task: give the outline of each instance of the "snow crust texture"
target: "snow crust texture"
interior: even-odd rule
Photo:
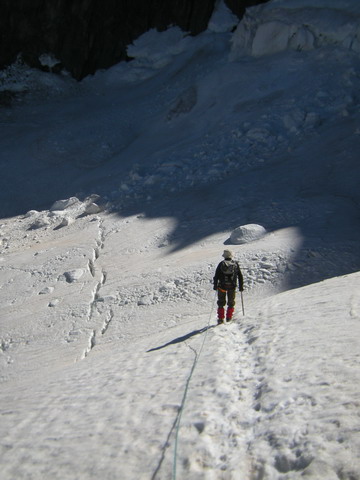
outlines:
[[[65,75],[39,73],[18,64],[1,73],[0,88],[8,98],[0,111],[0,432],[0,480],[171,480],[360,480],[359,394],[360,310],[359,186],[360,116],[359,6],[357,1],[305,0],[273,1],[250,10],[234,32],[234,17],[221,1],[205,33],[193,38],[176,28],[144,34],[129,48],[133,61],[93,75],[78,85]],[[224,248],[232,249],[244,275],[245,292],[237,293],[234,322],[218,326],[212,279]]]

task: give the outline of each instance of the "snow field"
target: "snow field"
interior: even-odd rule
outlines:
[[[259,412],[258,424],[254,427],[259,470],[263,471],[265,478],[276,478],[276,470],[283,474],[290,474],[289,478],[299,478],[303,469],[310,478],[350,478],[357,475],[358,421],[356,394],[359,374],[358,364],[359,356],[355,346],[359,329],[358,314],[354,313],[354,305],[358,303],[355,292],[358,287],[360,278],[358,273],[341,278],[335,278],[316,285],[281,294],[264,302],[265,306],[260,308],[249,332],[257,360],[256,369],[258,380],[255,409]],[[268,455],[273,455],[275,471],[271,473],[267,459]],[[286,299],[292,297],[291,305]]]
[[[347,448],[355,442],[352,421],[357,402],[349,401],[356,393],[356,334],[347,359],[342,353],[357,327],[359,306],[353,293],[359,276],[354,275],[263,300],[261,307],[245,292],[246,317],[242,317],[239,297],[236,323],[214,328],[215,309],[211,278],[216,262],[204,271],[203,259],[211,257],[218,248],[218,239],[209,239],[206,248],[193,246],[193,252],[174,254],[154,276],[163,276],[149,288],[147,271],[164,247],[139,248],[143,243],[131,234],[139,225],[146,238],[166,234],[165,220],[153,222],[140,218],[124,220],[104,214],[79,218],[65,229],[55,230],[60,239],[45,240],[55,232],[47,226],[31,231],[32,238],[25,237],[27,251],[35,260],[29,278],[37,277],[36,272],[44,272],[28,289],[28,296],[15,306],[28,325],[13,323],[1,344],[8,361],[2,370],[19,399],[15,413],[5,397],[7,421],[24,418],[24,429],[11,431],[5,438],[6,451],[25,430],[32,444],[25,439],[16,449],[16,456],[6,471],[21,478],[27,470],[41,476],[41,469],[59,479],[56,469],[49,469],[46,452],[55,448],[61,461],[61,473],[71,477],[73,470],[88,479],[101,475],[111,478],[114,465],[112,458],[126,462],[127,478],[150,478],[142,472],[154,472],[154,478],[166,478],[172,469],[176,419],[180,410],[185,386],[197,353],[206,339],[192,378],[179,429],[177,467],[180,477],[205,478],[237,479],[240,472],[272,478],[277,473],[295,475],[305,472],[316,479],[325,462],[327,471],[350,472]],[[300,245],[295,231],[288,231],[242,246],[245,280],[257,271],[259,288],[261,278],[275,287],[269,272],[276,267],[265,247],[281,258],[281,245]],[[25,395],[34,368],[41,368],[43,379],[38,379],[31,398],[44,397],[44,403],[33,405]],[[341,378],[341,388],[346,388],[341,404],[331,416],[333,398],[325,393],[328,388],[337,390],[337,378]],[[342,331],[345,344],[339,342],[336,317],[347,311],[347,329]],[[174,272],[179,272],[176,278],[189,271],[183,263],[191,258],[196,262],[186,280],[175,283]],[[24,240],[17,234],[8,247],[24,255]],[[178,293],[157,302],[153,299],[161,286]],[[51,326],[42,320],[44,311],[56,312]],[[85,248],[69,249],[75,236],[82,239]],[[63,272],[85,272],[68,283]],[[99,463],[95,452],[101,445],[107,452]],[[77,446],[89,438],[93,446],[83,451]],[[131,254],[123,256],[129,238],[133,238]],[[12,266],[2,271],[14,271],[15,251],[8,257]],[[140,292],[146,292],[153,301],[143,304]],[[61,302],[50,308],[49,295],[53,299],[60,298]],[[114,272],[120,270],[125,274],[114,283]],[[330,344],[334,359],[331,363],[326,352]],[[50,385],[53,390],[50,396],[40,392]],[[329,291],[338,293],[342,303],[337,303]],[[27,413],[37,410],[36,423]],[[333,349],[334,334],[340,353]],[[329,309],[329,322],[322,316]],[[293,351],[300,352],[300,358],[293,358]],[[17,222],[18,226],[30,220],[26,218]],[[195,300],[196,284],[200,296]],[[326,451],[322,445],[325,431]],[[90,257],[94,265],[87,269]],[[75,269],[66,266],[70,260]],[[197,270],[196,264],[202,264],[202,270]],[[144,461],[144,450],[150,456]],[[203,331],[210,320],[210,329]],[[115,444],[123,446],[120,453]]]

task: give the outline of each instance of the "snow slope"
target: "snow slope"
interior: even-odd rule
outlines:
[[[17,64],[1,74],[0,90],[14,95],[13,105],[0,109],[0,212],[0,414],[0,479],[202,479],[245,480],[310,478],[352,480],[360,478],[359,435],[359,337],[360,330],[359,175],[359,7],[357,1],[335,2],[328,0],[287,2],[276,0],[250,10],[234,31],[236,20],[221,2],[205,33],[193,39],[174,27],[163,33],[150,31],[128,48],[134,60],[76,83],[65,75],[42,74]],[[216,300],[211,281],[224,248],[232,248],[244,271],[244,317],[238,295],[235,322],[216,327]],[[256,241],[251,234],[243,244],[233,232],[238,226],[261,225],[267,233]]]

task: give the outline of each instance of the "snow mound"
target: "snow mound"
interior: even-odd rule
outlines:
[[[79,203],[79,200],[75,197],[69,197],[71,198],[59,200],[57,201],[51,206],[50,211],[61,211],[65,210],[70,207],[75,205],[75,204]]]
[[[142,35],[126,48],[128,55],[136,60],[154,68],[162,68],[169,63],[173,56],[180,54],[186,49],[187,42],[186,38],[186,33],[182,31],[179,27],[173,27],[163,32],[159,32],[155,29],[152,29]]]
[[[64,273],[64,277],[66,280],[66,282],[71,283],[78,281],[83,275],[84,274],[84,270],[82,269],[73,269],[75,270],[68,271]]]
[[[217,33],[230,32],[238,23],[238,17],[230,11],[230,10],[224,2],[225,1],[220,1],[216,6],[213,14],[209,22],[208,26],[208,30]]]
[[[81,201],[76,197],[71,197],[66,199],[56,200],[50,208],[50,210],[46,210],[39,212],[35,210],[31,210],[26,213],[24,217],[31,220],[27,230],[35,230],[51,226],[56,229],[56,230],[70,225],[75,222],[76,219],[83,216],[92,215],[99,213],[105,209],[105,204],[101,202],[101,197],[96,194],[92,194]]]
[[[234,244],[240,244],[249,243],[253,241],[257,240],[263,237],[266,233],[265,228],[260,225],[254,224],[247,224],[249,225],[240,226],[235,229],[231,234],[230,238],[230,242]]]
[[[340,11],[334,8],[322,9],[315,6],[288,9],[279,7],[271,3],[264,6],[250,8],[238,26],[232,39],[232,49],[230,57],[234,60],[244,55],[249,55],[257,57],[273,54],[288,50],[304,51],[326,46],[339,46],[360,53],[360,46],[359,13],[357,9],[353,11]]]

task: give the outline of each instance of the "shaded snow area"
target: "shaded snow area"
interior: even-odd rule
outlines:
[[[359,1],[275,1],[249,9],[240,24],[221,1],[205,33],[193,38],[175,27],[160,33],[150,30],[127,49],[131,60],[76,83],[65,72],[58,76],[29,69],[19,61],[0,74],[0,415],[0,480],[160,480],[175,479],[198,480],[360,480],[360,418],[359,414],[360,306],[359,190],[360,114]],[[213,276],[224,249],[232,249],[244,275],[243,306],[238,292],[234,322],[217,326]],[[43,52],[43,62],[55,61],[50,52]]]

